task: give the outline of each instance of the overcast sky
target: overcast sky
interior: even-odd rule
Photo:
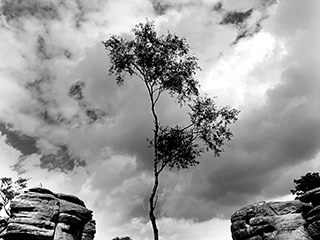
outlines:
[[[221,105],[228,105],[241,110],[238,122],[232,126],[235,138],[225,146],[225,152],[218,158],[214,158],[212,153],[208,153],[199,158],[200,164],[187,171],[173,172],[164,172],[161,178],[159,197],[158,222],[162,240],[207,240],[212,239],[231,240],[229,219],[231,214],[240,207],[258,200],[291,199],[290,190],[294,187],[293,180],[308,172],[320,170],[320,45],[320,1],[276,0],[71,0],[64,1],[47,0],[2,0],[1,4],[0,83],[0,177],[31,177],[29,187],[40,185],[53,191],[74,194],[85,200],[87,206],[93,210],[97,225],[96,240],[103,240],[128,235],[134,240],[145,240],[153,238],[147,215],[147,201],[152,183],[152,153],[146,144],[146,137],[152,137],[152,120],[149,110],[149,102],[143,85],[136,79],[127,79],[125,86],[118,87],[113,76],[108,75],[109,60],[106,51],[101,43],[113,34],[129,37],[135,24],[149,20],[155,21],[156,30],[161,34],[168,30],[186,38],[202,69],[198,74],[202,92],[212,97],[217,96],[216,102]],[[169,98],[163,98],[158,107],[158,112],[164,122],[175,124],[184,123],[188,116]],[[84,92],[86,103],[84,107],[68,96],[69,88],[78,81],[85,82]],[[92,123],[84,112],[93,108],[107,113],[103,120]]]

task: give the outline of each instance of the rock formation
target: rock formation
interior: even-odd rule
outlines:
[[[11,215],[9,219],[0,219],[0,239],[7,240],[14,240],[18,239],[31,240],[93,240],[95,232],[95,222],[92,218],[92,211],[86,208],[84,202],[75,196],[58,193],[54,193],[49,190],[42,188],[33,188],[14,198],[11,204]]]
[[[320,239],[320,188],[316,188],[307,192],[299,198],[301,202],[311,202],[313,209],[304,216],[306,220],[306,227],[310,236],[314,239]]]
[[[320,187],[307,192],[303,195],[299,197],[299,200],[280,202],[266,202],[264,201],[255,203],[242,208],[234,213],[231,217],[231,228],[232,238],[235,240],[311,240],[320,239]]]

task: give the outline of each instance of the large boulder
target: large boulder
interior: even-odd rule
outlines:
[[[235,240],[310,240],[312,239],[308,232],[307,228],[305,227],[306,223],[304,216],[312,209],[312,205],[308,203],[304,203],[297,200],[294,201],[278,202],[258,202],[247,206],[235,212],[231,217],[231,226],[232,238]]]
[[[5,224],[0,225],[0,238],[7,240],[23,239],[26,240],[93,240],[95,232],[95,223],[92,217],[92,211],[86,208],[84,202],[75,196],[58,193],[54,193],[47,189],[41,188],[33,188],[14,198],[11,204],[11,215],[9,219],[7,219]]]
[[[307,223],[306,225],[310,236],[314,239],[320,239],[320,188],[316,188],[314,189],[306,192],[306,193],[299,197],[299,200],[306,203],[311,203],[313,207],[305,216]]]
[[[231,229],[233,240],[305,240],[320,240],[320,187],[306,192],[297,199],[299,200],[283,202],[260,202],[249,205],[235,212],[231,217]]]

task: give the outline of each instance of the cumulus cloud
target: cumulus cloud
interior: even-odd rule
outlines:
[[[181,36],[185,36],[203,69],[198,75],[202,88],[210,96],[218,96],[217,102],[223,105],[228,104],[241,110],[239,121],[233,127],[235,138],[225,146],[225,151],[220,158],[213,158],[211,152],[203,155],[198,166],[187,171],[163,173],[160,186],[158,215],[163,239],[208,239],[219,234],[220,239],[231,239],[226,219],[237,208],[250,202],[268,198],[273,199],[288,193],[292,186],[292,180],[307,172],[319,169],[320,130],[319,121],[319,71],[317,65],[319,61],[319,32],[317,28],[319,3],[315,0],[303,4],[299,1],[261,1],[255,0],[151,1],[68,1],[64,3],[32,0],[20,4],[20,1],[2,1],[0,9],[3,40],[0,44],[0,101],[1,137],[0,141],[1,175],[32,176],[30,186],[42,185],[56,191],[73,193],[84,199],[93,210],[98,221],[97,240],[123,235],[130,235],[135,239],[150,239],[151,231],[147,216],[147,201],[152,183],[152,151],[147,147],[146,138],[152,136],[152,119],[150,115],[148,99],[143,85],[134,78],[127,78],[124,86],[118,87],[113,76],[108,75],[108,56],[101,43],[113,34],[120,34],[128,38],[133,25],[146,19],[155,20],[157,32],[165,33],[167,29]],[[170,124],[186,124],[188,117],[185,109],[180,109],[169,96],[164,96],[158,106],[158,112],[164,122]],[[68,96],[70,87],[78,82],[84,82],[82,103]],[[86,111],[94,108],[106,113],[102,121],[91,123]],[[220,24],[226,16],[236,12],[245,13],[241,19]]]
[[[235,207],[260,199],[273,198],[288,191],[292,185],[293,173],[287,174],[290,168],[297,169],[301,165],[305,171],[318,170],[314,163],[319,157],[320,142],[319,133],[319,117],[318,110],[320,106],[318,89],[320,73],[316,65],[319,49],[315,41],[320,38],[315,26],[310,24],[307,31],[302,28],[292,28],[290,33],[283,35],[286,30],[279,31],[278,27],[282,25],[286,29],[292,27],[287,25],[290,21],[281,22],[283,11],[292,11],[298,7],[299,3],[289,4],[281,2],[279,6],[279,11],[272,20],[278,23],[274,28],[269,28],[270,33],[278,42],[285,41],[284,50],[281,46],[270,49],[271,56],[266,55],[263,61],[254,64],[254,69],[245,70],[245,78],[236,78],[241,81],[236,92],[242,91],[241,84],[252,84],[252,78],[262,77],[257,82],[268,80],[267,76],[260,76],[255,72],[261,63],[274,74],[280,71],[281,75],[275,74],[279,77],[270,81],[268,87],[262,86],[263,95],[259,102],[250,102],[254,99],[242,95],[238,106],[242,111],[239,122],[234,126],[235,139],[227,146],[226,151],[219,160],[214,160],[209,156],[203,157],[200,167],[203,177],[199,180],[199,174],[195,171],[193,178],[194,183],[185,188],[180,195],[180,200],[189,195],[195,196],[199,204],[204,201],[209,201],[207,212],[211,210],[212,214],[221,214],[228,217]],[[319,18],[316,14],[312,15],[313,7],[307,6],[303,8],[300,21],[314,21]],[[276,65],[268,64],[269,61],[277,61]],[[299,170],[295,178],[303,172]],[[228,62],[233,61],[232,57],[229,57]],[[275,181],[284,183],[275,185]],[[305,26],[305,22],[298,25]],[[283,52],[279,58],[279,51]],[[297,34],[301,31],[306,34]]]
[[[232,44],[237,44],[241,39],[251,37],[257,33],[262,29],[262,22],[269,17],[272,12],[272,7],[278,2],[275,0],[270,0],[266,1],[261,1],[253,7],[245,11],[234,10],[232,11],[225,11],[224,15],[220,23],[222,25],[234,25],[238,29],[238,33],[235,39]],[[222,11],[223,9],[222,4],[219,10]]]

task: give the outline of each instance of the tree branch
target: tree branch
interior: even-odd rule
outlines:
[[[145,81],[145,75],[139,67],[138,65],[137,67],[137,64],[133,62],[134,63],[132,63],[135,68],[137,69],[140,74],[136,73],[134,74],[137,75],[144,83]],[[140,76],[141,73],[142,76]]]
[[[156,97],[154,101],[155,103],[155,105],[158,101],[162,92],[161,92],[160,88],[155,89],[158,90],[157,96]],[[155,92],[155,91],[154,90],[154,92]]]
[[[186,130],[194,125],[194,123],[192,123],[190,124],[185,127],[181,129],[181,131],[185,131]]]
[[[10,215],[9,209],[8,211],[5,206],[7,205],[4,205],[3,207],[7,215],[10,217],[11,213]]]
[[[162,164],[160,168],[157,173],[158,174],[160,174],[167,165],[168,163],[168,161],[165,161],[161,160],[162,162]]]

